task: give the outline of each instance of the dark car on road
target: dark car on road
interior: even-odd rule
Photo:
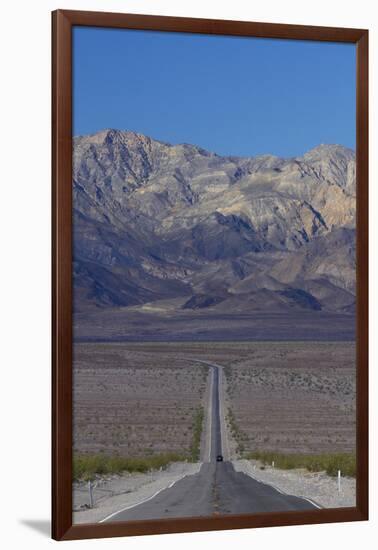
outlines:
[[[219,455],[217,455],[216,460],[217,462],[221,462],[223,461],[223,457],[220,453]]]

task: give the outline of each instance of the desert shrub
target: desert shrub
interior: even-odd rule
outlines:
[[[226,418],[231,434],[237,445],[236,447],[236,451],[238,455],[242,455],[245,450],[245,446],[243,442],[248,441],[248,437],[246,433],[241,430],[236,421],[235,416],[231,408],[228,408]]]
[[[200,451],[201,437],[203,428],[204,414],[204,410],[202,406],[197,409],[194,415],[193,419],[192,438],[192,443],[190,449],[190,461],[194,462],[198,461],[200,456]]]
[[[153,455],[146,457],[124,457],[116,455],[108,456],[100,454],[93,455],[83,454],[75,454],[73,458],[73,476],[74,480],[82,480],[87,481],[94,478],[96,475],[117,474],[124,472],[146,472],[150,470],[164,468],[173,462],[184,461],[186,457],[178,453],[170,453]]]
[[[295,454],[285,454],[267,451],[255,451],[245,455],[245,458],[261,461],[263,465],[270,464],[274,461],[276,467],[280,469],[285,469],[304,468],[312,472],[326,471],[329,476],[336,476],[339,469],[343,476],[356,477],[356,459],[354,453],[326,453],[313,455]]]

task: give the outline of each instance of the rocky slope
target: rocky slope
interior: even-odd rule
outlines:
[[[170,145],[133,132],[105,130],[95,134],[74,138],[73,200],[74,204],[74,263],[75,311],[85,311],[94,306],[102,308],[119,307],[137,308],[152,302],[172,303],[177,311],[194,311],[203,309],[225,315],[231,312],[287,312],[318,311],[348,314],[354,311],[355,294],[355,153],[339,145],[320,145],[299,158],[286,159],[270,156],[245,158],[222,157],[192,145]]]

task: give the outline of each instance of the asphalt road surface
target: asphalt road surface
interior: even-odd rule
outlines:
[[[211,433],[210,462],[203,463],[199,472],[181,479],[170,487],[161,491],[154,497],[142,503],[119,512],[111,516],[107,521],[124,521],[181,517],[194,517],[230,514],[249,514],[253,513],[307,510],[317,508],[305,499],[284,494],[272,487],[257,481],[243,473],[235,471],[232,463],[227,461],[217,462],[216,457],[222,453],[222,448],[219,397],[219,370],[217,366],[207,363],[213,370],[213,378],[211,416]]]

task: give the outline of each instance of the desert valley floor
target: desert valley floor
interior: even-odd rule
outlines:
[[[76,452],[93,453],[103,452],[131,456],[142,456],[153,453],[175,452],[190,456],[195,419],[199,411],[205,411],[209,397],[209,368],[205,362],[213,362],[223,367],[221,375],[225,422],[232,455],[236,456],[249,451],[268,450],[287,453],[350,452],[355,449],[355,375],[354,342],[216,342],[180,343],[76,343],[74,350],[74,447]]]

